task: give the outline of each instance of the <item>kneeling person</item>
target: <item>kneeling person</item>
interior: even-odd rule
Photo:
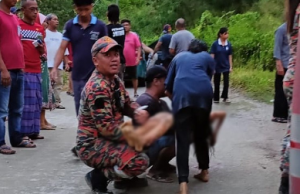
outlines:
[[[86,175],[86,181],[93,191],[108,194],[112,192],[107,191],[107,180],[119,180],[122,178],[133,178],[138,176],[144,174],[149,165],[149,160],[146,154],[141,152],[144,146],[147,146],[160,137],[172,124],[172,116],[168,114],[157,115],[149,119],[148,113],[143,110],[138,111],[133,108],[129,97],[121,80],[116,75],[120,68],[120,56],[119,52],[121,47],[111,38],[106,36],[99,39],[92,47],[92,57],[96,68],[83,90],[81,98],[79,114],[79,126],[77,136],[77,143],[76,150],[80,159],[87,165],[95,169]],[[133,125],[129,122],[124,123],[123,116],[125,115],[131,117],[135,116],[135,119],[140,123],[146,123],[142,126],[137,131],[133,130]]]
[[[169,164],[170,160],[175,157],[175,135],[174,130],[170,129],[170,130],[151,145],[146,152],[150,160],[150,166],[152,166],[147,176],[149,178],[155,181],[169,183],[174,181],[168,177],[168,173],[176,170],[177,169]],[[154,66],[148,70],[145,78],[146,84],[146,91],[142,95],[137,98],[136,102],[141,106],[149,106],[145,109],[149,114],[150,117],[158,113],[163,112],[171,112],[166,102],[160,99],[165,96],[165,88],[164,83],[167,76],[167,70],[161,66]]]

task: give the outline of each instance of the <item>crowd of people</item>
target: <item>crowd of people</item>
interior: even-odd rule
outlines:
[[[228,92],[230,74],[233,70],[232,45],[228,40],[229,32],[225,26],[218,31],[216,40],[209,51],[205,42],[195,39],[194,35],[186,29],[185,20],[180,17],[175,23],[176,33],[172,35],[172,28],[170,24],[163,25],[163,33],[153,50],[142,43],[140,36],[131,30],[131,21],[127,19],[120,20],[120,11],[118,5],[109,5],[106,13],[109,22],[107,25],[92,14],[94,0],[73,0],[76,17],[71,19],[65,24],[63,33],[58,32],[59,18],[51,12],[46,16],[38,12],[38,4],[36,0],[21,0],[20,9],[15,8],[16,0],[0,0],[0,69],[1,73],[0,96],[0,154],[16,154],[15,150],[5,143],[5,121],[8,120],[9,137],[12,147],[35,148],[36,144],[33,140],[45,138],[40,135],[40,130],[55,130],[56,126],[46,120],[46,110],[64,109],[60,96],[63,84],[63,70],[68,72],[69,87],[68,94],[74,97],[78,126],[76,146],[72,150],[77,157],[93,169],[85,177],[88,184],[94,192],[105,194],[111,193],[107,188],[108,181],[114,181],[114,187],[118,189],[148,185],[146,178],[163,183],[170,183],[174,181],[169,175],[177,169],[180,194],[188,194],[189,160],[190,143],[194,143],[200,173],[193,177],[204,182],[209,182],[209,148],[215,145],[218,132],[226,115],[224,111],[216,112],[212,111],[212,103],[220,103],[220,98],[226,103],[230,103]],[[296,7],[290,6],[290,20],[277,30],[274,55],[277,64],[276,87],[273,122],[291,122],[287,109],[291,106],[295,56],[298,28],[293,21],[299,2]],[[146,91],[142,94],[138,95],[138,68],[145,52],[149,53],[149,59],[152,65],[148,67],[145,75]],[[288,153],[289,131],[283,148],[282,181],[280,189],[285,194],[288,174]],[[132,99],[124,87],[124,73],[132,80],[134,95]],[[166,96],[172,101],[172,111],[162,98]],[[291,58],[289,52],[287,33],[291,34]],[[220,89],[221,75],[223,75],[223,91],[220,97]],[[175,156],[177,164],[175,168],[169,163]],[[124,122],[124,116],[129,116],[131,120]],[[282,86],[282,81],[288,100],[285,98]],[[214,91],[211,81],[214,77]],[[289,58],[293,59],[288,66]]]

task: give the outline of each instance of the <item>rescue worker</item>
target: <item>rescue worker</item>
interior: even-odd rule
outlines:
[[[120,52],[122,48],[117,42],[107,36],[105,36],[96,41],[91,50],[94,64],[96,68],[82,92],[79,113],[79,125],[76,150],[80,159],[87,165],[95,169],[86,175],[86,181],[93,191],[104,194],[111,194],[107,189],[108,180],[121,181],[124,179],[130,179],[145,176],[149,164],[149,160],[145,153],[141,152],[144,146],[148,146],[165,133],[169,129],[173,122],[171,114],[167,113],[161,113],[149,119],[148,113],[144,110],[139,110],[137,103],[131,103],[129,96],[122,81],[117,75],[120,69]],[[139,123],[146,123],[135,130],[130,120],[124,123],[123,115],[133,118]]]

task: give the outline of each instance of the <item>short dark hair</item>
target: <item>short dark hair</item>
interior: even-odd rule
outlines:
[[[225,33],[228,32],[228,28],[227,27],[224,27],[220,28],[220,29],[217,35],[217,38],[220,38],[220,35]]]
[[[73,0],[73,4],[76,6],[84,6],[94,4],[94,0]]]
[[[47,15],[45,21],[47,22],[51,21],[54,16],[57,16],[55,14],[51,13]]]
[[[128,19],[124,19],[120,22],[122,23],[120,24],[127,23],[131,24],[131,21]]]
[[[147,70],[145,80],[146,84],[146,88],[150,88],[155,78],[159,79],[162,78],[166,78],[167,76],[167,71],[164,67],[157,65],[156,65],[152,67]]]
[[[193,39],[190,44],[188,50],[189,51],[193,53],[197,53],[205,51],[208,51],[208,47],[206,43],[203,41],[197,39]]]
[[[37,1],[35,0],[21,0],[20,5],[22,7],[26,6],[27,2],[30,1]]]
[[[109,21],[112,22],[118,22],[119,20],[120,11],[118,5],[113,4],[108,6],[108,10],[106,11],[108,11],[107,16]]]

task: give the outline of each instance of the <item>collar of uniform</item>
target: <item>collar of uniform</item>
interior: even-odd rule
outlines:
[[[221,39],[219,37],[218,42],[219,43],[217,44],[222,45]],[[226,47],[228,45],[228,41],[226,39],[225,44]]]
[[[91,19],[90,24],[91,24],[95,25],[97,21],[97,17],[92,14],[91,15]],[[78,24],[79,22],[79,16],[77,15],[73,20],[73,24]]]

